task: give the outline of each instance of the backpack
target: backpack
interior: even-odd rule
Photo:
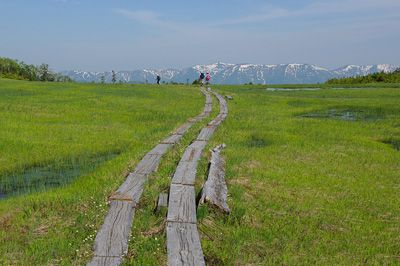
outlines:
[[[205,77],[204,73],[201,73],[200,75],[200,79],[204,79]]]
[[[209,81],[211,78],[212,77],[208,74],[206,77],[206,81]]]

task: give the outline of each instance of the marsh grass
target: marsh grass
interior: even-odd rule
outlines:
[[[233,100],[228,102],[230,112],[226,121],[220,125],[207,147],[199,164],[196,192],[200,191],[208,166],[209,149],[224,142],[228,145],[222,153],[226,160],[226,177],[228,185],[228,203],[232,212],[226,215],[207,205],[202,205],[198,211],[199,229],[207,265],[264,265],[273,264],[296,265],[320,264],[325,265],[395,265],[400,263],[400,198],[400,153],[394,148],[400,136],[400,91],[395,88],[381,88],[304,91],[266,91],[264,86],[215,86],[216,91],[233,96]],[[188,118],[197,115],[203,107],[204,98],[197,90],[178,86],[131,86],[67,85],[4,81],[0,82],[0,153],[0,173],[11,173],[41,162],[49,162],[79,154],[103,154],[108,151],[122,151],[119,155],[103,162],[91,172],[78,177],[63,187],[7,199],[0,201],[0,243],[0,264],[35,265],[83,265],[90,259],[93,241],[96,231],[102,223],[107,209],[107,196],[121,184],[126,174],[155,143]],[[167,154],[156,174],[150,178],[135,215],[128,258],[124,265],[162,265],[166,263],[166,238],[162,226],[165,221],[165,215],[153,213],[159,192],[167,192],[172,174],[185,148],[208,121],[204,120],[194,126],[177,146]],[[333,118],[311,119],[300,115],[334,109],[343,110],[379,111],[379,119],[347,121]]]
[[[230,114],[212,140],[213,144],[226,142],[227,148],[223,153],[227,162],[227,178],[229,193],[228,203],[233,211],[230,215],[224,215],[217,211],[208,209],[200,224],[203,249],[209,265],[252,265],[284,264],[288,265],[309,264],[338,265],[371,264],[398,264],[400,256],[399,233],[400,211],[399,204],[400,180],[398,175],[400,168],[400,153],[382,143],[381,139],[397,139],[400,134],[398,126],[400,119],[400,93],[398,89],[338,90],[271,92],[250,88],[220,86],[219,91],[234,96],[234,100],[229,102]],[[354,121],[327,118],[313,119],[298,116],[318,110],[329,110],[333,107],[339,110],[362,110],[361,118]],[[364,119],[366,114],[373,116],[372,120]],[[270,145],[260,145],[265,141]]]
[[[85,84],[61,84],[0,80],[0,175],[3,182],[16,181],[10,177],[24,178],[27,173],[41,184],[48,182],[48,178],[44,178],[43,172],[59,172],[66,176],[71,169],[79,169],[60,187],[46,189],[19,196],[11,196],[0,201],[0,261],[0,265],[72,265],[83,265],[89,260],[96,231],[102,223],[107,210],[107,198],[124,180],[127,173],[132,170],[143,156],[172,130],[191,117],[197,115],[203,107],[204,98],[198,89],[188,86],[115,85]]]

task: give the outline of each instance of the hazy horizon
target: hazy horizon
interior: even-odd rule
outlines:
[[[351,64],[361,65],[382,64],[400,65],[400,54],[397,49],[400,44],[400,1],[392,0],[341,0],[335,1],[295,0],[251,0],[245,1],[231,0],[192,2],[165,1],[155,0],[150,2],[125,0],[111,1],[77,0],[41,0],[35,1],[13,0],[0,0],[0,23],[8,27],[0,27],[0,56],[15,58],[30,64],[48,63],[54,70],[108,71],[113,69],[118,71],[148,68],[155,69],[163,69],[170,68],[179,69],[199,64],[209,64],[218,62],[235,63],[266,64],[308,63],[331,69]]]

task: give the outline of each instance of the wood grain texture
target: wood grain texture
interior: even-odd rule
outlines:
[[[197,228],[196,208],[194,184],[196,175],[198,161],[200,158],[203,150],[219,124],[227,117],[227,107],[226,102],[221,95],[214,93],[220,101],[220,113],[214,120],[210,122],[208,126],[202,129],[197,138],[185,151],[179,163],[171,183],[167,219],[167,241],[168,265],[172,266],[179,265],[205,265],[204,256],[202,251],[201,244]],[[209,111],[208,108],[206,105],[205,111]]]
[[[179,142],[182,137],[182,134],[175,134],[171,135],[165,139],[160,142],[160,143],[167,144],[175,144]]]
[[[204,91],[205,97],[206,95],[205,105],[211,105],[212,103],[212,97],[210,93]]]
[[[215,131],[217,126],[211,125],[202,129],[200,133],[197,138],[197,140],[204,141],[208,141],[211,137]]]
[[[200,240],[196,224],[181,223],[169,222],[167,224],[167,239],[168,261],[168,265],[179,266],[201,266],[205,265],[204,257],[200,243]]]
[[[181,161],[178,165],[176,169],[175,173],[172,179],[172,183],[175,184],[194,185],[197,171],[197,161],[195,162],[191,162]]]
[[[194,186],[177,184],[172,184],[170,188],[167,221],[179,222],[196,223],[196,212],[195,191]]]
[[[95,266],[99,265],[121,265],[123,256],[127,255],[129,236],[130,238],[131,228],[136,206],[139,201],[143,191],[145,183],[147,182],[147,176],[156,171],[163,155],[176,143],[181,139],[183,134],[196,122],[201,120],[208,115],[203,112],[193,119],[187,122],[173,132],[174,133],[152,149],[151,151],[144,156],[135,169],[134,172],[129,174],[125,181],[119,188],[110,198],[110,206],[102,226],[99,230],[96,236],[93,249],[94,251],[94,258],[86,265],[91,265]],[[192,220],[196,218],[196,211],[188,208],[189,212],[177,213],[177,219]],[[187,190],[183,195],[194,198],[194,187],[192,187],[193,191]],[[160,199],[160,205],[167,201],[168,195],[163,195]],[[206,97],[207,102],[211,98],[210,94],[202,90],[202,92]]]
[[[134,173],[148,175],[156,171],[159,164],[161,160],[162,156],[161,154],[146,154],[143,158],[139,163],[135,169]]]
[[[139,201],[143,191],[145,183],[147,182],[147,176],[144,174],[133,173],[129,174],[126,180],[119,188],[109,199],[114,200],[130,198],[135,204],[136,205]]]
[[[111,201],[109,210],[102,226],[97,235],[95,239],[94,248],[94,255],[102,257],[120,257],[123,255],[127,254],[128,248],[128,242],[131,231],[131,227],[133,219],[134,213],[134,206],[132,202],[122,201]]]
[[[172,133],[175,134],[182,135],[187,132],[194,123],[192,122],[187,122],[181,126]]]
[[[146,154],[151,155],[162,155],[166,153],[169,149],[173,147],[173,144],[166,144],[160,143],[149,152]]]
[[[94,257],[91,262],[88,263],[87,266],[117,266],[121,264],[122,262],[122,258],[120,257]]]
[[[181,156],[181,161],[191,162],[195,162],[199,160],[201,156],[203,150],[207,143],[207,142],[204,141],[200,141],[196,140],[186,149],[182,157]]]
[[[212,104],[206,104],[204,110],[205,113],[209,113],[212,112]]]
[[[208,202],[216,206],[226,213],[230,213],[229,207],[227,203],[227,195],[228,191],[227,186],[225,180],[225,162],[220,153],[224,146],[225,145],[220,145],[213,149],[212,153],[208,178],[203,187],[201,196],[200,203]]]
[[[155,211],[158,215],[162,215],[164,217],[166,216],[168,209],[168,193],[160,193],[158,197],[157,206],[155,210]]]

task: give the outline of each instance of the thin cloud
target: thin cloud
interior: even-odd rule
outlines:
[[[147,10],[135,10],[135,11],[124,9],[113,9],[116,13],[125,17],[132,20],[142,24],[154,27],[176,31],[182,31],[183,29],[179,24],[169,20],[165,19],[159,14],[153,11]]]
[[[304,7],[297,9],[287,9],[268,5],[263,7],[264,12],[256,13],[247,15],[233,19],[228,19],[217,22],[216,25],[228,25],[263,22],[271,20],[275,20],[291,18],[296,18],[314,16],[323,16],[335,14],[345,14],[358,12],[373,11],[379,10],[382,11],[386,11],[399,12],[400,5],[400,1],[396,0],[382,0],[378,1],[374,0],[344,0],[340,1],[316,1]]]

